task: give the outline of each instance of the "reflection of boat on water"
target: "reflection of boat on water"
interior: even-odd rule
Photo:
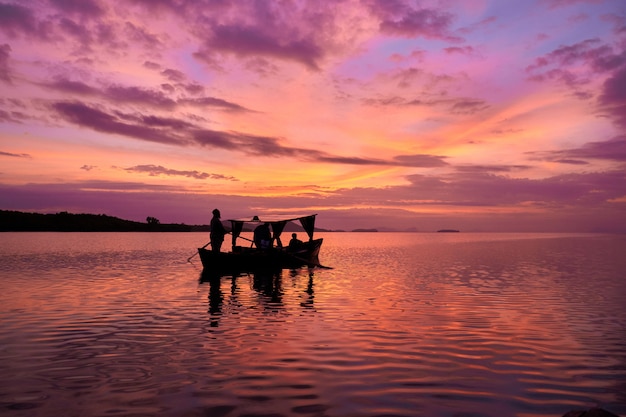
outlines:
[[[300,306],[300,311],[314,312],[314,268],[306,269],[291,269],[287,274],[284,270],[274,271],[261,271],[229,277],[222,276],[203,270],[199,277],[200,286],[208,284],[208,292],[207,290],[209,323],[210,327],[219,327],[224,317],[238,317],[251,309],[255,309],[269,315],[280,314],[293,314],[292,308],[287,303],[292,302]]]
[[[198,250],[205,272],[219,276],[230,275],[236,276],[246,272],[265,271],[279,271],[283,269],[292,269],[304,266],[321,266],[318,258],[323,239],[313,239],[315,218],[316,215],[282,219],[267,218],[261,219],[255,216],[252,220],[231,219],[232,247],[232,252],[216,252],[203,248]],[[276,246],[266,248],[252,247],[246,247],[238,245],[238,239],[250,240],[240,236],[245,225],[252,226],[268,223],[272,232],[272,241],[276,242]],[[308,235],[309,239],[294,246],[283,247],[280,238],[282,232],[287,222],[298,220]]]

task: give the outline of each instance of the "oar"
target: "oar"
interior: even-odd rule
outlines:
[[[200,252],[196,251],[194,254],[187,259],[187,262],[190,262],[192,258],[198,254]],[[209,244],[210,246],[211,241],[208,242],[208,243],[203,246],[202,245],[202,249],[206,248]]]
[[[242,236],[238,236],[238,238],[249,241],[249,242],[254,243],[254,241],[248,238]]]
[[[194,254],[187,259],[187,262],[190,262],[192,258],[198,254],[200,252],[196,251]],[[208,243],[201,247],[201,249],[203,249],[207,247],[207,246],[211,244],[211,241],[208,242]],[[231,232],[231,231],[226,232],[226,234],[232,233]]]

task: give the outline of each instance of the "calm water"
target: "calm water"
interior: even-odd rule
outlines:
[[[600,406],[626,417],[626,236],[595,235],[326,233],[319,261],[334,268],[283,272],[281,276],[225,278],[217,285],[199,282],[201,265],[196,255],[189,264],[186,259],[209,239],[205,234],[0,233],[0,414],[10,416],[561,416],[569,410]]]

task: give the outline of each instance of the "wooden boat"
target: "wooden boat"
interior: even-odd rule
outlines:
[[[198,253],[202,262],[204,270],[213,274],[224,275],[238,275],[249,272],[268,271],[278,271],[282,269],[293,269],[305,266],[321,266],[318,258],[323,239],[313,239],[315,219],[315,215],[301,217],[287,218],[279,218],[265,217],[261,219],[255,215],[251,220],[237,219],[230,219],[232,239],[232,252],[214,252],[207,248],[198,248]],[[299,221],[310,239],[295,247],[284,247],[280,239],[281,234],[286,224],[292,221]],[[271,236],[273,244],[267,248],[260,248],[251,240],[241,236],[245,225],[255,227],[266,222],[271,228]],[[252,243],[248,246],[238,245],[240,238]]]

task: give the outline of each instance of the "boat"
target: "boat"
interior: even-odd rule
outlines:
[[[319,254],[323,240],[322,238],[314,239],[314,229],[316,214],[299,217],[277,217],[268,216],[261,218],[255,216],[250,219],[227,219],[231,223],[232,247],[231,252],[214,252],[207,248],[208,244],[197,250],[205,272],[222,276],[229,275],[235,276],[246,273],[265,271],[279,271],[283,269],[296,269],[304,266],[313,267],[323,267],[319,262]],[[260,225],[268,223],[271,229],[272,246],[267,248],[260,248],[251,240],[240,235],[245,226],[255,228]],[[286,224],[293,221],[299,221],[310,240],[301,242],[296,246],[283,246],[280,237]],[[240,239],[251,243],[244,246],[240,244]]]

